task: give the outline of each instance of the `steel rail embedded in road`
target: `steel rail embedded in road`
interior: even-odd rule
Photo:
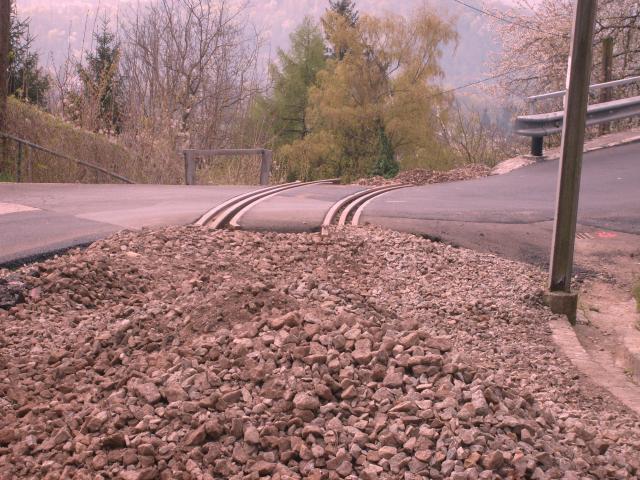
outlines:
[[[412,187],[414,185],[408,184],[399,185],[391,186],[389,188],[377,191],[365,196],[360,198],[359,205],[353,214],[351,224],[355,226],[359,225],[359,222],[363,212],[367,205],[377,198],[391,191],[399,189],[404,188]]]
[[[400,185],[383,186],[371,188],[356,192],[336,202],[326,214],[322,224],[322,233],[327,234],[329,226],[336,222],[340,226],[344,226],[347,222],[354,209],[359,209],[365,204],[378,196],[393,190],[401,188],[406,188],[412,186],[408,184],[402,184]],[[357,221],[355,224],[352,220],[352,225],[357,225]],[[360,214],[358,214],[358,220],[362,211],[360,210]]]
[[[336,183],[339,179],[330,179],[308,182],[302,182],[298,181],[280,185],[263,188],[256,191],[246,193],[232,198],[204,214],[195,224],[201,226],[208,226],[212,228],[221,228],[228,226],[235,228],[239,228],[239,221],[242,216],[259,203],[284,191],[309,185],[329,183]]]
[[[400,185],[384,186],[370,191],[364,195],[360,196],[356,199],[348,204],[343,210],[338,220],[338,225],[342,226],[346,225],[353,212],[363,204],[369,200],[370,200],[389,191],[410,186],[406,184]],[[357,223],[352,223],[353,225],[357,225]]]

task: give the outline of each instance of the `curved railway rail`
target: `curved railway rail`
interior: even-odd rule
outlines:
[[[223,228],[229,228],[236,229],[241,228],[240,221],[244,215],[257,205],[285,191],[310,185],[327,184],[336,184],[340,179],[330,179],[308,182],[302,182],[298,181],[279,185],[262,188],[236,196],[211,209],[196,221],[195,225],[204,226],[216,229]],[[337,201],[326,214],[321,225],[322,234],[327,234],[329,226],[333,225],[344,226],[348,224],[358,225],[365,207],[376,198],[391,191],[413,186],[409,184],[397,184],[364,189],[349,195]]]
[[[356,192],[340,200],[334,204],[326,214],[322,223],[321,230],[323,234],[327,234],[330,226],[335,224],[341,227],[349,224],[354,225],[358,225],[364,208],[374,199],[391,191],[413,186],[409,184],[399,184],[371,188]]]
[[[207,212],[199,219],[194,224],[201,226],[207,226],[211,228],[223,228],[228,226],[234,228],[238,228],[240,219],[252,208],[263,201],[276,195],[284,191],[309,185],[320,184],[327,184],[336,183],[339,179],[330,179],[310,182],[303,182],[297,181],[279,185],[262,188],[258,190],[242,194],[234,197],[213,208]]]

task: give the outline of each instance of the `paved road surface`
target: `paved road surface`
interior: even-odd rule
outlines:
[[[494,252],[501,255],[538,264],[547,265],[552,235],[559,161],[550,161],[516,170],[508,174],[470,181],[414,188],[398,192],[392,192],[373,201],[364,214],[363,221],[412,232],[426,234],[470,248]],[[613,235],[609,231],[631,234],[628,239],[636,244],[640,255],[640,221],[640,142],[586,154],[583,166],[578,221],[578,230],[604,242]]]
[[[259,187],[227,187],[148,185],[110,185],[54,184],[0,184],[0,264],[10,264],[18,260],[32,258],[50,252],[92,242],[124,228],[129,229],[191,223],[210,208],[236,195]],[[16,205],[34,207],[36,210],[18,211]]]
[[[545,263],[550,242],[556,189],[558,161],[550,161],[516,170],[508,174],[469,181],[409,188],[391,192],[377,198],[366,207],[362,221],[439,238],[466,246],[538,263]],[[210,208],[235,195],[259,187],[205,187],[130,185],[31,185],[0,184],[0,264],[45,252],[91,241],[123,228],[137,228],[190,223]],[[579,217],[579,231],[597,235],[599,230],[626,232],[634,242],[640,232],[640,142],[590,153],[585,156]],[[245,215],[240,222],[244,229],[275,229],[289,232],[318,230],[323,217],[334,201],[364,187],[353,186],[314,185],[286,191],[259,204]],[[16,205],[34,207],[38,210],[9,213]]]
[[[549,161],[516,170],[508,174],[468,181],[408,188],[390,192],[373,200],[365,210],[361,222],[425,235],[464,246],[538,264],[547,264],[551,241],[557,184],[558,161]],[[627,239],[636,243],[640,254],[640,219],[640,142],[617,147],[592,152],[585,155],[581,188],[578,231],[597,239],[607,240],[609,230],[631,234]],[[241,226],[252,229],[262,229],[275,225],[282,231],[316,230],[328,206],[323,200],[334,187],[311,186],[289,192],[258,206],[242,219]],[[304,226],[285,206],[292,205],[305,205],[306,210]]]

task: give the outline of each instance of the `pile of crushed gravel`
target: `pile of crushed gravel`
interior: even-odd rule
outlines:
[[[410,184],[418,186],[421,185],[467,180],[488,176],[491,172],[491,168],[482,164],[471,164],[447,171],[441,171],[422,169],[413,169],[400,172],[397,176],[391,179],[386,179],[380,176],[365,178],[358,180],[355,184],[366,186],[383,186],[397,184]]]
[[[81,250],[17,271],[29,288],[24,302],[0,314],[0,478],[156,479],[265,478],[283,479],[482,478],[635,478],[640,472],[638,419],[573,372],[567,360],[552,347],[547,322],[551,316],[540,302],[541,272],[524,265],[398,233],[372,229],[335,230],[328,238],[313,234],[296,235],[214,231],[186,227],[136,233],[125,232]]]

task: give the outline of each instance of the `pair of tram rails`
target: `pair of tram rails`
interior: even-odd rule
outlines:
[[[285,191],[311,185],[338,183],[339,179],[330,179],[308,182],[302,182],[298,181],[264,188],[236,196],[213,208],[196,221],[196,225],[217,229],[224,228],[241,229],[240,222],[243,216],[258,204]],[[337,201],[329,210],[325,216],[321,226],[324,234],[331,225],[343,226],[348,224],[359,225],[362,214],[367,205],[377,197],[390,191],[413,186],[408,184],[391,185],[368,188],[349,195]]]

